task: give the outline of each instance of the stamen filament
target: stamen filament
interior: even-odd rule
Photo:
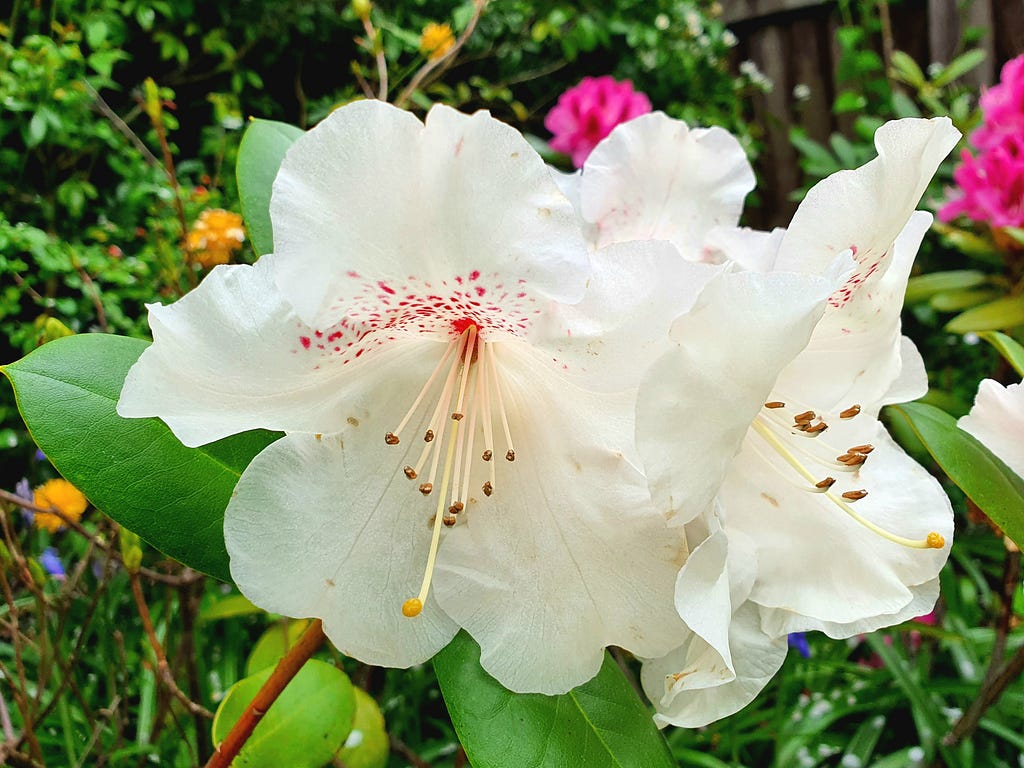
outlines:
[[[496,470],[495,463],[492,459],[494,446],[490,389],[490,377],[489,372],[490,358],[493,353],[492,347],[486,343],[481,346],[479,363],[481,370],[479,380],[482,386],[483,404],[484,450],[482,457],[489,466],[489,478],[488,483],[484,488],[485,493],[489,496],[488,489],[492,492],[496,481]]]
[[[472,357],[476,338],[476,326],[470,326],[468,330],[468,339],[461,369],[461,375],[458,398],[455,412],[451,413],[451,418],[456,421],[461,421],[464,417],[465,398],[468,382],[470,378]],[[451,502],[453,507],[458,500],[463,462],[462,460],[465,431],[459,431],[455,451],[454,475],[452,485],[452,495]]]
[[[854,520],[881,537],[898,544],[912,548],[926,549],[943,547],[945,543],[944,538],[936,532],[930,532],[925,539],[911,539],[893,534],[864,517],[851,508],[849,504],[834,495],[826,489],[823,495]],[[753,429],[802,477],[814,486],[819,482],[789,450],[783,442],[763,423],[758,418],[752,422]]]
[[[441,359],[436,366],[411,406],[397,427],[392,433],[396,437],[400,436],[401,432],[407,425],[436,379],[451,354],[459,344],[460,339],[453,339],[448,345]]]
[[[494,386],[497,396],[499,411],[508,449],[506,453],[507,460],[512,461],[515,459],[515,451],[511,435],[503,397],[501,384],[496,367],[496,362],[493,355],[490,355],[491,369],[494,379]]]
[[[473,378],[470,388],[469,403],[469,418],[466,451],[462,454],[464,466],[461,491],[457,498],[468,503],[469,493],[469,486],[471,479],[471,469],[474,456],[474,447],[477,417],[480,409],[479,404],[480,375],[479,364],[471,371]],[[481,354],[486,345],[482,342],[478,344]]]

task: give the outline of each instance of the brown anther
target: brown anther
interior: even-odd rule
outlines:
[[[848,491],[841,494],[843,498],[849,501],[856,501],[865,497],[869,494],[866,490],[855,490],[853,491]]]
[[[850,407],[846,409],[839,414],[841,419],[850,419],[858,415],[861,411],[861,407],[859,404],[855,404]]]
[[[511,462],[515,460],[516,456],[515,451],[510,448],[505,455],[506,460]]]
[[[483,484],[482,489],[486,497],[487,496],[491,496],[493,492],[493,487],[490,481],[487,481]]]
[[[400,441],[399,437],[390,431],[385,434],[385,440],[386,444],[391,445],[397,445]]]
[[[424,495],[428,495],[432,492],[433,487],[432,483],[427,482],[420,485],[418,490]]]
[[[452,420],[459,421],[460,421],[464,418],[464,414],[456,412],[453,412],[451,415]]]
[[[815,488],[822,489],[828,490],[836,481],[836,479],[832,477],[827,477],[815,484]]]
[[[317,441],[321,441],[322,439],[322,433],[316,433],[315,432],[314,437]]]
[[[817,435],[826,430],[829,426],[824,422],[819,422],[818,424],[808,427],[802,430],[809,434]]]
[[[412,480],[417,478],[417,474],[415,470],[410,466],[405,466],[403,471],[407,478]]]
[[[864,464],[866,456],[862,454],[846,453],[836,458],[836,461],[847,466],[856,466]]]
[[[492,450],[488,449],[482,452],[482,459],[485,461],[491,461],[493,455]]]
[[[848,449],[848,453],[862,454],[865,455],[870,454],[874,450],[874,446],[870,444],[864,444],[855,446]]]
[[[443,524],[447,527],[451,527],[457,524],[457,518],[451,515],[444,515],[442,519]]]
[[[430,442],[434,440],[435,434],[433,430],[427,429],[424,435],[424,442]]]
[[[776,409],[785,407],[785,403],[780,401],[771,401],[765,403],[763,407],[770,409]]]
[[[802,413],[798,414],[794,416],[794,421],[799,424],[800,423],[808,423],[817,417],[814,411],[809,410]]]
[[[457,514],[463,511],[465,507],[462,501],[455,501],[449,508],[449,514]]]

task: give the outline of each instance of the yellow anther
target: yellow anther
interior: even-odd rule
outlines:
[[[936,532],[931,532],[926,536],[926,541],[929,548],[942,549],[945,545],[945,540],[943,536]]]
[[[403,603],[402,612],[404,616],[410,618],[418,616],[422,612],[423,604],[419,598],[410,598]]]

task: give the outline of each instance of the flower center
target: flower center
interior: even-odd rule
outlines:
[[[422,437],[423,445],[415,465],[406,465],[402,471],[409,480],[421,480],[419,491],[425,496],[431,495],[440,481],[433,523],[433,532],[423,581],[418,597],[405,601],[401,610],[406,617],[414,617],[420,613],[428,593],[436,560],[442,526],[453,527],[469,501],[471,478],[476,459],[475,444],[480,421],[484,446],[478,458],[487,465],[488,479],[480,486],[485,496],[493,495],[497,482],[493,414],[496,409],[504,439],[506,461],[513,462],[516,455],[494,352],[494,343],[483,340],[477,322],[467,317],[452,321],[452,332],[459,334],[449,342],[439,362],[395,429],[386,433],[384,439],[388,445],[399,445],[402,434],[432,392],[437,396]]]
[[[837,484],[836,473],[855,474],[867,460],[874,449],[870,444],[856,445],[842,452],[821,440],[821,436],[828,428],[826,421],[811,409],[797,413],[780,400],[765,402],[761,412],[752,423],[753,432],[808,484],[787,480],[802,490],[823,495],[836,507],[858,523],[885,539],[908,547],[921,549],[942,548],[945,544],[944,536],[932,531],[923,539],[911,539],[892,533],[864,517],[854,510],[851,504],[867,496],[868,490],[853,488],[838,493],[832,488]],[[854,419],[861,411],[860,405],[853,405],[836,415],[842,420]],[[775,466],[754,441],[750,446],[771,466]],[[807,464],[824,470],[823,474],[814,474]]]

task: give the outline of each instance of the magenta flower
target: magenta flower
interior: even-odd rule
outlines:
[[[974,221],[985,222],[995,228],[1024,226],[1024,135],[1005,135],[998,145],[981,151],[977,156],[972,156],[968,150],[962,151],[961,160],[954,173],[954,178],[959,188],[950,199],[938,212],[939,219],[948,222],[963,214]]]
[[[1024,55],[1020,55],[1006,63],[1001,70],[1000,83],[984,92],[979,102],[984,116],[983,124],[971,134],[970,141],[976,148],[983,150],[997,146],[1005,137],[1024,135]]]
[[[596,145],[618,125],[652,111],[651,103],[646,95],[633,89],[632,81],[617,81],[610,76],[586,77],[577,85],[563,93],[545,119],[545,127],[554,135],[549,144],[554,150],[568,154],[577,168],[582,167],[586,159]]]

